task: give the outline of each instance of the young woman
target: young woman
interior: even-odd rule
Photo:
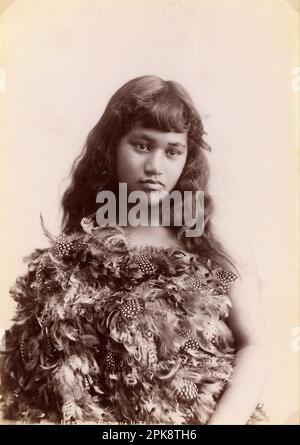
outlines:
[[[208,190],[209,169],[204,152],[211,150],[203,139],[204,133],[202,122],[189,95],[178,83],[151,76],[144,76],[128,82],[113,95],[103,115],[88,136],[84,150],[74,163],[71,183],[63,197],[63,234],[56,240],[46,232],[51,242],[49,249],[37,250],[30,257],[27,275],[18,279],[11,293],[18,305],[14,323],[7,334],[7,348],[2,360],[1,380],[5,417],[31,421],[44,418],[51,422],[93,422],[110,421],[183,424],[245,424],[261,417],[259,410],[251,417],[259,399],[266,375],[266,360],[262,314],[257,274],[251,252],[244,238],[239,236],[231,221],[229,229],[213,221],[213,202]],[[183,218],[181,225],[177,224],[179,212],[184,216],[185,192],[192,192],[194,206],[197,192],[203,193],[202,233],[190,237],[191,223]],[[150,217],[141,225],[129,216],[133,209],[130,193],[138,193],[148,198],[139,206],[139,212],[156,211],[156,224],[151,224]],[[164,196],[176,191],[184,206],[170,205],[170,224],[163,224]],[[98,197],[103,192],[112,199],[103,213],[104,201]],[[104,226],[103,217],[108,215],[111,223]],[[120,185],[126,185],[125,195],[120,192]]]

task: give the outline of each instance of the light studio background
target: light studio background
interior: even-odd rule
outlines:
[[[241,225],[254,246],[261,280],[271,350],[272,370],[262,398],[274,423],[299,423],[299,329],[298,276],[299,169],[298,158],[297,96],[299,89],[299,50],[297,37],[299,30],[299,5],[298,1],[268,0],[1,0],[0,5],[0,61],[1,141],[0,145],[1,197],[0,271],[1,275],[0,328],[8,328],[15,307],[7,294],[17,275],[26,270],[21,259],[35,248],[47,245],[38,220],[41,211],[48,228],[53,234],[58,234],[60,221],[59,204],[71,163],[82,147],[88,132],[99,118],[111,94],[129,79],[146,74],[152,74],[182,83],[191,94],[203,118],[212,153],[208,155],[212,171],[211,190],[220,209],[224,208]]]

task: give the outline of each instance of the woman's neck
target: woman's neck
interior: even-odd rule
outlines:
[[[131,226],[127,226],[123,228],[130,246],[135,247],[149,245],[167,247],[183,247],[177,239],[176,236],[169,228],[161,226],[139,226],[135,227]]]

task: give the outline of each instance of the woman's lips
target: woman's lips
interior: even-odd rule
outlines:
[[[143,189],[148,190],[158,191],[163,189],[164,187],[164,185],[162,183],[154,181],[140,181],[141,186],[142,184]]]

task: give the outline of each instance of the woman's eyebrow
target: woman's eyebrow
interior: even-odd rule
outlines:
[[[186,144],[185,144],[178,142],[171,142],[167,144],[169,145],[167,146],[176,147],[186,148]]]
[[[146,134],[142,133],[141,133],[135,132],[137,133],[133,133],[132,132],[131,137],[135,137],[144,139],[150,142],[155,142],[155,140]]]
[[[155,142],[156,140],[148,135],[148,134],[136,132],[131,135],[131,137],[135,137],[144,139],[148,141],[149,142]],[[185,144],[178,142],[169,142],[167,145],[171,147],[179,147],[186,148],[186,144]]]

